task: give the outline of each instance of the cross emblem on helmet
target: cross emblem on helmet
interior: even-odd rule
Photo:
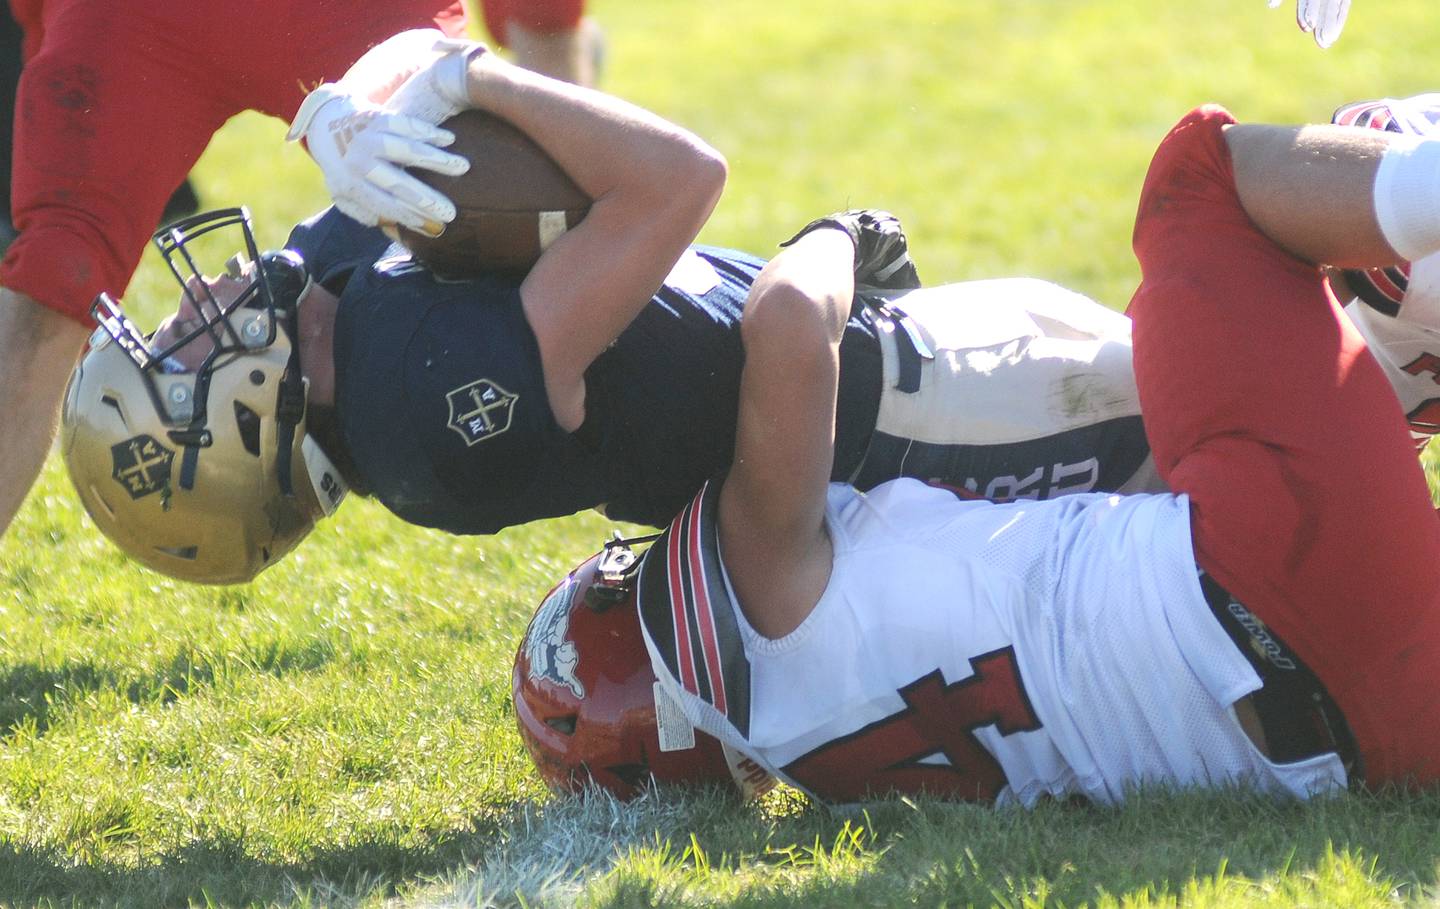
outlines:
[[[138,499],[159,491],[169,486],[174,452],[161,444],[150,435],[138,435],[111,447],[113,466],[112,477],[124,487],[133,499]]]

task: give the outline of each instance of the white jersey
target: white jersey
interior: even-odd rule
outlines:
[[[888,790],[1031,804],[1044,795],[1080,794],[1108,804],[1142,783],[1188,786],[1240,783],[1302,797],[1345,785],[1345,770],[1334,753],[1280,766],[1263,757],[1242,730],[1231,705],[1261,685],[1255,671],[1227,636],[1203,599],[1191,550],[1187,499],[1169,495],[1083,495],[1005,504],[966,500],[911,480],[898,480],[866,494],[832,485],[825,515],[836,553],[830,583],[809,617],[792,634],[771,641],[752,630],[737,606],[716,549],[713,520],[715,486],[702,493],[646,555],[638,595],[645,635],[662,691],[680,705],[688,722],[749,755],[769,771],[827,801],[848,802]]]
[[[1396,393],[1407,420],[1411,435],[1418,447],[1423,447],[1440,428],[1440,333],[1410,321],[1390,317],[1380,313],[1358,300],[1352,300],[1344,310],[1363,337]],[[1406,300],[1422,297],[1440,312],[1440,293],[1440,254],[1415,262],[1410,271],[1410,289],[1406,294]]]

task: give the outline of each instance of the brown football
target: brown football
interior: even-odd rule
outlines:
[[[526,273],[553,239],[579,222],[588,211],[591,201],[559,166],[535,142],[508,121],[481,110],[467,110],[441,124],[457,136],[449,150],[472,161],[470,170],[455,178],[412,167],[408,172],[447,196],[456,205],[457,215],[438,237],[431,238],[402,227],[398,238],[423,262],[441,277],[462,278],[489,272]]]

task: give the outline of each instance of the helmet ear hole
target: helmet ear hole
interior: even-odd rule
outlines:
[[[567,736],[573,736],[576,728],[577,716],[573,714],[561,717],[552,717],[545,719],[546,725],[560,733]]]
[[[244,449],[253,456],[259,457],[261,446],[261,419],[256,412],[239,401],[233,403],[237,426]]]
[[[115,398],[109,395],[103,395],[101,398],[101,404],[112,408],[120,418],[123,424],[128,426],[128,422],[126,421],[124,412]]]

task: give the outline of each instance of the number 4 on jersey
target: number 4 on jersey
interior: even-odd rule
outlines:
[[[975,729],[994,725],[1002,736],[1039,729],[1041,724],[1033,711],[1010,646],[970,659],[973,676],[947,686],[939,668],[898,690],[907,708],[812,751],[782,769],[793,781],[827,800],[854,801],[888,792],[927,793],[951,798],[992,800],[1007,783],[1001,766],[975,737]]]

